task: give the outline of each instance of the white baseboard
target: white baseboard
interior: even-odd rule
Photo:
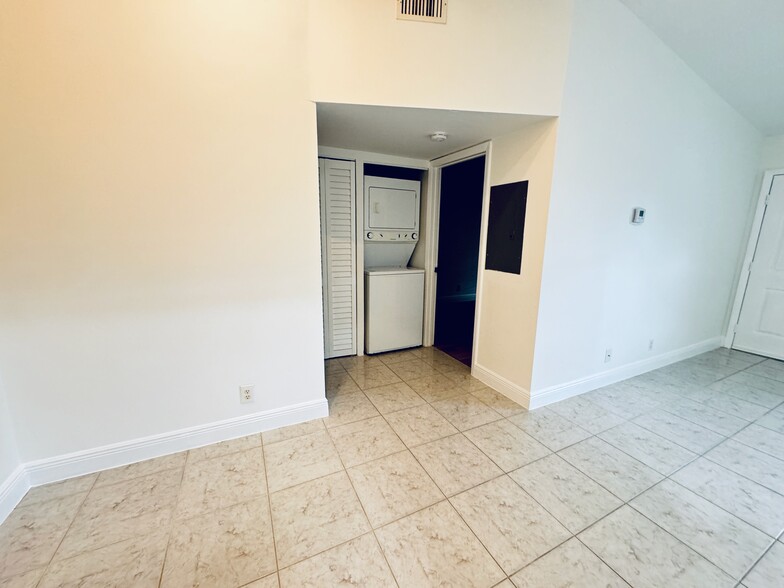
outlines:
[[[531,410],[636,376],[673,363],[684,360],[715,349],[722,346],[723,337],[719,336],[704,341],[649,358],[621,366],[563,384],[548,387],[531,395],[529,409]]]
[[[22,464],[26,482],[31,486],[36,486],[108,469],[240,437],[328,416],[328,404],[326,399],[313,401],[165,433]]]
[[[472,371],[472,376],[498,392],[524,407],[528,408],[530,400],[530,395],[529,391],[515,384],[509,380],[492,371],[478,364],[474,364]]]
[[[0,485],[0,523],[2,523],[26,494],[30,487],[28,477],[24,465],[20,464]]]

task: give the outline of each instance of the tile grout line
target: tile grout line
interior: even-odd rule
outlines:
[[[726,571],[722,569],[717,566],[710,560],[704,555],[695,549],[691,547],[675,536],[666,529],[662,528],[659,524],[652,520],[647,517],[644,513],[640,513],[632,504],[631,506],[631,501],[635,499],[649,490],[654,487],[660,484],[665,480],[670,479],[670,477],[679,471],[695,461],[722,443],[724,443],[730,437],[725,437],[720,441],[710,447],[701,454],[695,454],[695,457],[691,459],[675,470],[669,474],[664,476],[665,477],[658,481],[656,483],[635,495],[628,500],[623,502],[622,504],[612,511],[604,515],[595,521],[590,525],[581,531],[579,532],[581,533],[603,520],[624,506],[628,506],[643,516],[653,524],[664,532],[670,536],[676,541],[680,543],[689,549],[696,553],[705,560],[712,565],[713,565],[723,573],[724,573],[731,577]],[[640,461],[638,459],[630,455],[621,449],[616,447],[610,443],[608,443],[611,446],[620,451],[632,459],[634,459],[639,462]],[[602,485],[585,472],[584,472],[579,468],[575,468],[579,471],[584,475],[586,475],[595,482],[604,488]],[[695,494],[704,500],[705,500],[711,504],[715,504],[714,503],[706,499],[688,488],[686,490]],[[595,437],[607,443],[602,438],[597,436],[605,431],[601,431],[601,432],[593,434],[588,438]],[[733,434],[734,435],[743,430],[755,422],[748,422],[743,428]],[[603,562],[611,568],[619,577],[623,578],[624,577],[620,574],[605,562]],[[725,512],[747,524],[749,524],[744,521],[735,515],[726,511]],[[650,432],[672,443],[675,443],[659,435],[654,432]],[[761,418],[776,408],[770,410],[757,418]],[[633,422],[632,419],[627,419],[622,417],[620,418],[624,418],[624,422]],[[598,554],[595,554],[592,549],[591,552],[604,561]],[[653,469],[642,462],[639,463],[651,469]],[[579,537],[577,537],[577,534],[572,535],[579,540]],[[775,545],[775,538],[771,546]],[[664,475],[659,472],[656,472],[658,475]],[[577,467],[572,464],[566,460],[573,467]],[[621,423],[615,426],[619,426],[625,423]],[[748,525],[753,528],[757,528],[752,525]],[[578,426],[580,426],[579,423],[574,423]],[[719,508],[722,508],[717,505],[713,505]],[[586,548],[591,549],[586,544]],[[517,570],[519,571],[514,573],[518,573],[522,570]],[[578,443],[584,441],[585,439],[578,442]],[[606,413],[608,409],[604,409]],[[656,409],[654,407],[651,411]],[[673,482],[677,483],[674,479]],[[580,542],[585,545],[581,540]],[[556,455],[559,452],[555,452]],[[763,533],[766,535],[767,537],[767,533]],[[739,371],[744,371],[743,369]],[[738,371],[734,373],[739,373]],[[733,373],[729,375],[734,375]],[[638,418],[637,416],[633,418]],[[697,424],[696,422],[692,424]],[[614,428],[613,426],[609,428]],[[610,493],[615,495],[612,492]],[[609,489],[605,489],[609,491]],[[642,415],[637,415],[640,416]],[[516,423],[511,423],[514,424]],[[610,429],[605,429],[608,430]],[[674,444],[677,445],[679,444]],[[691,452],[694,453],[696,452]],[[652,470],[655,471],[657,470]],[[720,509],[723,510],[725,509]]]
[[[358,538],[368,534],[375,533],[375,531],[370,523],[366,513],[364,507],[359,499],[357,494],[357,500],[369,525],[370,531],[363,533],[360,535],[339,543],[333,546],[317,552],[303,559],[289,565],[281,569],[288,569],[303,562],[323,554],[331,550],[344,545]],[[341,470],[337,470],[339,471],[332,472],[307,481],[303,482],[275,491],[275,493],[281,492],[307,484],[311,482],[325,478],[336,474],[341,472]],[[346,473],[348,480],[352,486],[352,489],[356,496],[356,490],[353,485],[353,483],[348,475],[347,469],[343,463],[341,458],[335,447],[336,454],[341,461],[341,465],[343,468],[342,472]],[[304,435],[300,435],[287,440],[295,439],[310,435],[309,433]],[[384,556],[386,561],[386,557],[379,544],[379,548]],[[333,445],[334,449],[334,442],[329,435],[327,436],[330,437],[330,441]],[[401,453],[406,450],[402,450],[394,453]],[[391,523],[386,523],[381,527],[385,526]],[[422,510],[429,507],[425,507],[418,510]],[[378,544],[378,541],[374,534],[375,539]],[[330,429],[326,429],[327,434]],[[405,516],[400,518],[403,518],[409,515],[403,515]],[[364,420],[370,420],[368,419],[361,419]],[[384,459],[383,458],[376,458],[378,459]],[[355,422],[361,422],[360,420]],[[351,422],[346,424],[352,424]],[[375,459],[370,461],[376,461]],[[271,491],[269,494],[272,495]],[[370,418],[375,418],[374,416]],[[274,444],[280,442],[275,442]],[[394,455],[393,453],[389,455]],[[370,463],[369,461],[365,463]],[[279,575],[280,570],[278,570]],[[397,584],[397,580],[395,579],[395,580]],[[390,570],[391,572],[391,565]],[[394,579],[394,572],[393,577]]]
[[[172,507],[172,516],[169,522],[169,528],[167,538],[167,544],[164,550],[164,557],[158,586],[162,581],[162,575],[168,550],[171,532],[176,523],[188,521],[217,512],[217,511],[252,502],[259,499],[244,500],[217,508],[207,510],[186,518],[178,520],[175,515],[181,492],[187,466],[191,461],[190,450],[182,452],[186,454],[185,461],[181,467],[168,468],[131,477],[127,479],[97,487],[98,481],[97,477],[82,504],[86,501],[92,491],[130,483],[140,479],[178,470],[180,470],[180,480],[177,490],[177,495]],[[67,561],[88,553],[116,545],[125,541],[136,539],[144,536],[140,535],[115,541],[74,554],[61,561]],[[198,464],[250,451],[261,450],[261,445],[257,448],[245,449],[232,451],[209,458],[197,460],[192,464]],[[252,434],[252,436],[261,434]]]
[[[452,509],[460,518],[465,526],[478,542],[485,550],[508,580],[508,576],[503,568],[498,562],[496,558],[476,533],[466,521],[460,512],[452,503],[449,496],[444,492],[436,482],[431,475],[410,448],[407,449],[419,466],[425,473],[434,485],[444,497],[444,501],[446,501]],[[505,475],[505,472],[500,475],[480,483],[468,489],[462,491],[457,494],[461,494],[488,482],[499,479]],[[419,510],[424,510],[442,502],[441,500]],[[461,435],[466,438],[460,430],[457,434],[440,438],[442,439],[454,436]],[[406,515],[390,523],[396,522],[410,515]],[[441,440],[437,438],[435,441]]]
[[[54,558],[62,545],[68,532],[75,521],[85,502],[86,502],[93,490],[99,489],[134,481],[140,478],[151,476],[162,473],[173,471],[179,468],[168,468],[157,472],[150,473],[140,476],[136,476],[127,480],[106,485],[96,488],[97,478],[90,490],[87,493],[71,523],[70,524],[48,564],[44,568],[44,576],[53,562]],[[143,537],[143,535],[135,535],[128,538],[112,541],[103,545],[84,550],[64,558],[61,561],[65,562],[81,556],[85,554],[90,553],[119,544],[125,541],[134,540]],[[58,500],[79,494],[81,493],[79,492],[48,500],[43,502]],[[36,503],[30,506],[38,506]],[[34,568],[38,570],[43,568]],[[43,579],[43,575],[39,582]]]
[[[716,507],[726,512],[730,515],[753,528],[757,529],[758,531],[763,532],[764,535],[769,536],[765,533],[759,529],[747,522],[719,506],[715,504],[711,501],[690,489],[680,484],[675,480],[671,480],[671,476],[683,469],[700,458],[703,457],[710,460],[711,459],[704,456],[709,452],[714,449],[727,440],[731,438],[729,437],[725,437],[720,441],[710,447],[704,451],[700,454],[698,454],[687,462],[669,474],[667,475],[661,480],[657,482],[653,485],[647,488],[631,498],[622,505],[616,509],[614,510],[619,510],[622,506],[627,505],[631,508],[633,509],[641,515],[643,516],[663,531],[669,535],[674,539],[696,553],[701,557],[710,563],[729,576],[729,575],[731,575],[721,568],[720,568],[700,552],[690,546],[677,537],[675,536],[666,529],[662,527],[657,523],[648,517],[643,513],[637,510],[630,502],[634,500],[652,488],[660,484],[665,480],[670,480],[675,483],[682,487],[683,487],[688,491],[696,495],[702,499],[705,500]],[[738,431],[737,431],[732,435],[738,435],[736,434],[743,430],[755,423],[753,422],[748,422],[747,424]],[[608,513],[596,521],[590,526],[594,525],[608,516],[613,513]],[[764,416],[770,412],[776,409],[770,409],[769,411],[757,418],[762,418],[762,416]],[[775,538],[772,544],[771,542],[771,546],[775,544]],[[618,449],[627,455],[629,455],[622,451],[624,450],[622,450],[618,448],[615,449]],[[629,456],[630,458],[635,459],[637,459],[630,455]],[[587,475],[589,475],[584,472],[580,470],[583,474]],[[647,464],[642,464],[648,467]],[[627,422],[632,422],[629,420],[627,420]],[[721,464],[717,464],[722,467]],[[749,480],[753,482],[755,481],[751,480]],[[748,574],[748,571],[745,573]],[[739,373],[741,372],[737,372],[735,373]],[[599,557],[597,553],[597,557]],[[737,475],[737,472],[733,472],[736,473]],[[745,476],[741,476],[744,477],[745,479]],[[601,439],[600,436],[599,439]],[[586,547],[588,547],[587,544]],[[740,370],[743,371],[745,370]],[[735,374],[730,374],[733,375]],[[692,423],[695,424],[697,423]]]
[[[763,552],[749,567],[737,582],[735,587],[741,586],[743,582],[747,577],[762,560],[782,538],[784,535],[784,528],[778,534]]]
[[[386,418],[384,414],[381,414],[382,417],[393,432],[398,438],[406,449],[406,450],[413,458],[422,470],[428,477],[431,481],[436,489],[438,489],[444,498],[443,500],[440,500],[434,503],[421,508],[411,513],[406,514],[401,516],[378,527],[380,529],[386,526],[397,522],[405,518],[422,511],[432,507],[443,502],[447,502],[455,513],[459,516],[465,526],[478,542],[485,550],[488,554],[493,560],[504,575],[505,579],[509,579],[509,577],[488,548],[487,547],[476,534],[472,528],[468,524],[462,516],[458,509],[454,507],[450,499],[446,494],[435,481],[432,476],[427,470],[417,457],[412,450],[413,447],[417,447],[443,439],[459,435],[466,439],[473,445],[472,441],[466,437],[461,430],[456,427],[457,433],[452,434],[419,444],[414,446],[410,446],[405,443],[391,424]],[[466,492],[485,483],[491,480],[487,480],[476,485],[471,488],[463,490],[459,493]],[[498,466],[502,473],[502,474],[491,479],[492,480],[498,479],[506,474],[503,469]],[[426,404],[432,408],[432,404],[423,398]],[[378,539],[375,533],[376,529],[371,526],[373,529],[374,536],[378,542]],[[383,553],[386,561],[386,555],[381,547],[382,555]],[[445,420],[454,426],[448,419]],[[477,447],[482,454],[485,455],[481,450]],[[365,462],[370,463],[377,460],[371,460],[371,462]],[[480,403],[481,403],[481,400],[477,399]],[[441,416],[443,418],[447,418],[442,415]],[[500,418],[504,418],[502,414]],[[487,457],[492,460],[489,456],[485,456]],[[384,459],[383,457],[377,459]],[[392,412],[398,412],[397,410]],[[483,424],[478,426],[484,426]],[[389,565],[388,559],[387,564]],[[405,410],[404,408],[400,410]],[[391,412],[387,414],[392,414]],[[492,422],[497,422],[496,420]],[[490,424],[489,422],[485,424]],[[359,465],[364,465],[363,463]],[[454,384],[457,386],[457,383]],[[492,407],[487,407],[491,408],[492,411]],[[398,453],[402,453],[402,451]],[[380,541],[379,544],[380,547]],[[393,574],[394,577],[394,571]],[[503,582],[503,580],[500,581]]]
[[[60,549],[73,524],[93,490],[100,474],[98,474],[85,495],[79,506],[75,511],[74,515],[71,520],[63,535],[58,543],[57,547],[53,550],[52,555],[47,563],[43,568],[43,571],[41,576],[35,585],[37,587],[42,582],[48,571],[57,553]]]
[[[507,574],[496,558],[489,549],[476,534],[460,512],[454,505],[452,502],[452,498],[476,488],[482,485],[500,479],[498,478],[507,477],[528,496],[539,506],[546,512],[561,526],[569,533],[569,537],[562,542],[548,550],[547,553],[557,548],[576,536],[567,528],[548,510],[515,481],[504,468],[503,468],[488,455],[468,437],[467,437],[464,432],[476,429],[499,422],[501,420],[505,420],[509,422],[524,434],[545,447],[549,453],[523,465],[521,468],[516,468],[511,471],[515,471],[530,464],[555,454],[551,449],[540,442],[509,420],[510,418],[498,413],[501,418],[495,421],[493,421],[467,429],[465,431],[458,429],[458,433],[446,436],[411,447],[405,444],[409,451],[417,461],[425,472],[431,479],[436,486],[440,489],[440,488],[432,478],[427,470],[421,463],[415,454],[411,451],[414,447],[418,447],[444,439],[460,435],[475,447],[486,457],[499,468],[502,473],[499,475],[479,483],[469,488],[464,489],[457,493],[451,496],[446,496],[446,500],[457,514],[469,530],[479,543],[483,547],[505,575],[507,580],[512,581],[511,576],[517,573],[538,559],[547,554],[543,554],[530,562],[515,572]],[[390,524],[411,515],[406,515],[387,524]],[[435,505],[431,505],[419,510],[423,510]],[[425,400],[426,404],[433,405],[429,401]],[[491,410],[495,410],[492,406],[487,405]],[[485,404],[478,398],[476,399]]]
[[[396,585],[399,587],[399,583],[397,578],[384,550],[375,532],[375,529],[370,521],[367,511],[357,491],[353,481],[343,460],[328,429],[327,430],[328,436],[335,452],[341,462],[343,469],[358,503],[361,509],[370,529],[369,533],[373,535],[374,540],[379,550]],[[364,534],[348,540],[347,543],[363,536]],[[308,558],[302,561],[307,561]]]
[[[457,507],[452,503],[451,498],[453,497],[447,497],[446,500],[452,509],[458,516],[466,527],[493,560],[507,579],[511,581],[510,574],[502,567],[495,556],[476,533]],[[510,477],[505,473],[482,484],[497,480],[503,477]],[[509,478],[513,483],[515,482]],[[471,489],[464,491],[467,492]]]
[[[373,531],[372,525],[370,525],[370,530],[359,535],[341,542],[335,545],[321,550],[295,562],[277,570],[278,577],[280,575],[280,571],[287,570],[302,563],[321,555],[329,551],[345,545],[359,538],[372,533]],[[310,481],[310,482],[321,479],[325,477],[341,473],[340,470],[327,475]],[[364,509],[358,498],[358,502],[359,502],[364,514]],[[261,577],[264,578],[273,574],[268,574],[267,576]],[[301,483],[306,485],[307,482]],[[356,493],[352,485],[352,489]]]
[[[159,575],[158,588],[161,588],[163,580],[166,562],[168,555],[169,545],[171,541],[172,534],[175,523],[175,517],[179,505],[179,501],[185,476],[186,469],[190,460],[190,450],[186,454],[185,462],[183,465],[176,497],[172,508],[171,519],[169,522],[169,527],[166,539],[166,545],[164,549],[164,554]]]
[[[270,528],[272,536],[273,549],[273,553],[275,561],[275,573],[278,583],[278,587],[280,587],[280,564],[277,551],[277,539],[275,533],[275,527],[272,507],[271,502],[271,495],[272,493],[269,487],[266,452],[264,450],[265,445],[264,443],[263,436],[260,432],[259,436],[260,440],[264,471],[264,479],[270,522]],[[261,579],[267,576],[265,576],[257,579]]]
[[[658,522],[654,520],[645,513],[638,510],[635,506],[628,502],[626,505],[658,528],[688,549],[696,554],[709,564],[717,569],[721,572],[729,577],[734,581],[737,581],[735,577],[729,572],[717,564],[700,551],[686,543],[686,542],[675,535],[667,529],[661,526]]]
[[[631,588],[632,584],[626,580],[624,576],[619,573],[616,569],[599,554],[597,553],[586,544],[579,536],[575,536],[575,539],[603,563],[625,583]],[[624,505],[621,505],[620,509]]]
[[[385,415],[379,412],[378,410],[379,414],[368,417],[347,423],[345,423],[336,427],[325,427],[325,430],[330,441],[337,455],[340,460],[346,474],[350,482],[355,493],[356,495],[356,490],[353,485],[353,482],[348,474],[348,468],[345,468],[345,465],[337,449],[334,444],[334,439],[332,439],[332,435],[328,432],[332,429],[335,429],[340,427],[341,426],[349,425],[355,423],[360,422],[381,416],[390,428],[394,434],[398,437],[402,444],[405,449],[393,453],[386,456],[381,456],[383,457],[373,459],[363,463],[363,464],[358,464],[355,466],[351,466],[353,467],[357,467],[361,465],[382,459],[384,459],[384,457],[389,457],[389,455],[394,455],[394,454],[406,452],[410,453],[415,460],[416,460],[416,458],[411,451],[411,448],[401,439],[400,438],[397,432],[389,423],[385,417]],[[438,504],[447,500],[445,496],[443,500],[440,500],[435,503],[430,505],[429,505],[405,515],[403,515],[392,521],[385,523],[379,527],[377,528],[380,529],[396,522],[411,515],[431,507],[435,505],[434,504]],[[381,547],[377,537],[375,533],[377,529],[374,529],[372,525],[370,525],[371,531],[369,532],[372,532],[381,552],[384,557],[386,562],[390,569],[391,572],[393,570],[392,569],[387,559],[386,560],[386,555]],[[338,547],[339,545],[343,545],[355,539],[357,537],[350,539],[340,544],[326,550],[324,550],[316,554],[314,554],[305,559],[300,561],[305,561],[311,558],[321,554],[330,549],[334,549],[334,547]],[[362,508],[366,518],[369,521],[367,514],[364,509],[364,506],[361,501],[357,494],[357,498],[361,508]],[[361,389],[361,388],[357,391],[362,392],[363,394],[374,407],[376,407],[375,406],[365,393],[365,390]],[[304,484],[309,482],[303,482],[290,487],[288,488],[291,488]],[[333,472],[332,474],[328,474],[324,476],[320,476],[320,477],[315,479],[320,479],[325,477],[329,475],[332,475],[337,472]],[[355,394],[358,392],[356,391],[351,391],[353,392],[347,392],[344,394]],[[425,403],[429,405],[431,403],[427,402],[423,397],[422,399]],[[437,484],[436,485],[434,481],[433,482],[436,488],[440,490],[440,489]],[[423,467],[422,469],[425,471],[426,475],[430,476],[429,475],[429,474]],[[395,578],[396,583],[398,581],[397,580],[394,575],[394,572],[392,572],[393,578]],[[296,437],[293,438],[303,437],[301,436],[307,436],[305,435],[300,435]],[[278,492],[285,490],[286,489],[282,489],[277,491]],[[296,562],[296,564],[292,564],[292,566],[297,564],[302,562]],[[389,385],[387,383],[381,386]],[[399,410],[397,411],[391,411],[394,412],[399,412]],[[405,408],[403,409],[399,409],[402,410],[406,410]],[[391,413],[386,413],[389,414],[393,414]],[[350,375],[349,373],[349,377],[351,377]],[[369,388],[367,389],[371,389],[373,388]],[[460,431],[457,432],[460,433]],[[325,417],[328,418],[330,417]],[[321,419],[324,420],[326,419]],[[309,480],[312,481],[314,480]],[[421,463],[420,466],[421,467]]]
[[[460,494],[469,491],[481,485],[500,478],[505,476],[509,478],[517,487],[521,487],[509,476],[509,472],[507,472],[502,468],[488,455],[479,447],[469,438],[463,434],[467,431],[483,427],[490,424],[496,423],[501,420],[506,420],[508,421],[525,435],[531,438],[538,443],[542,444],[549,452],[548,454],[530,462],[520,467],[524,467],[551,455],[557,454],[548,447],[537,440],[524,430],[519,427],[508,418],[510,417],[505,417],[504,415],[500,415],[500,419],[474,427],[470,429],[466,429],[466,431],[462,431],[458,429],[458,432],[450,435],[422,443],[417,445],[410,446],[403,441],[403,444],[409,452],[420,465],[425,472],[431,479],[435,485],[440,491],[440,487],[438,486],[424,467],[413,452],[414,451],[410,451],[415,447],[419,447],[423,445],[437,441],[446,438],[460,434],[466,439],[474,446],[484,455],[489,459],[501,470],[502,474],[471,487],[472,488],[465,489],[455,495]],[[445,500],[449,503],[453,510],[455,511],[466,526],[479,543],[487,552],[506,576],[507,580],[511,581],[511,576],[517,573],[538,559],[547,554],[543,554],[536,558],[524,566],[520,570],[516,570],[513,574],[506,574],[505,570],[503,569],[487,547],[476,534],[470,526],[465,520],[460,512],[456,509],[452,503],[451,498],[453,497],[446,496]],[[524,488],[521,488],[521,490],[546,512],[560,525],[563,527],[563,524],[547,510],[544,506],[539,503],[536,499],[526,492]],[[406,515],[404,515],[393,521],[387,523],[378,528],[382,528],[387,525],[392,524],[406,517],[431,507],[435,505],[430,505]],[[553,550],[558,548],[559,546],[573,538],[576,538],[576,535],[571,532],[568,528],[564,527],[569,534],[569,538],[555,546],[546,553],[548,553]],[[387,420],[385,413],[380,415],[385,418],[385,420],[396,435],[397,433],[391,425]],[[426,404],[432,407],[432,403],[429,401],[423,398]],[[623,503],[617,508],[621,508],[625,503]],[[585,475],[582,471],[578,468],[578,472],[579,471]],[[521,468],[517,468],[511,471],[515,471]],[[403,383],[408,384],[404,379]],[[592,434],[591,437],[595,437],[595,434]],[[440,399],[441,401],[446,399]],[[492,407],[488,407],[493,410]],[[404,408],[399,410],[405,410]],[[391,412],[386,414],[392,414]],[[366,418],[361,420],[367,420]],[[377,459],[383,459],[382,457]],[[480,402],[482,401],[477,398]],[[395,412],[400,412],[398,411],[392,411]],[[459,395],[458,393],[455,397]],[[374,459],[370,461],[375,461]],[[364,390],[361,391],[365,392]]]
[[[614,512],[622,507],[622,506],[627,505],[643,516],[663,531],[669,535],[674,539],[699,555],[704,559],[719,569],[725,574],[730,575],[730,574],[721,568],[720,568],[700,552],[693,548],[671,533],[666,529],[660,526],[657,522],[652,520],[643,513],[637,510],[631,503],[635,499],[654,487],[660,484],[665,480],[670,480],[675,483],[682,487],[689,492],[690,492],[714,506],[722,510],[731,516],[746,524],[755,529],[761,532],[766,536],[769,535],[763,531],[755,526],[747,522],[736,515],[730,512],[718,505],[709,500],[693,490],[680,484],[676,480],[672,480],[671,477],[672,476],[692,463],[703,457],[708,460],[713,461],[705,455],[732,437],[723,437],[722,440],[718,442],[711,446],[700,454],[696,454],[695,457],[683,464],[679,467],[651,486],[640,492],[631,498],[616,509],[600,518],[591,525],[582,531],[586,530],[600,521],[609,516]],[[615,445],[609,444],[613,447],[617,449],[625,454],[629,457],[639,462],[635,457],[630,455],[621,449],[614,446]],[[755,423],[753,422],[748,422],[743,428],[732,434],[735,435]],[[749,479],[736,472],[733,472],[750,481],[759,484],[759,483]],[[593,480],[593,478],[589,475],[578,468],[579,471]],[[603,440],[601,437],[597,437],[600,433],[593,435],[593,436]],[[771,542],[771,547],[775,544],[775,538],[772,544]],[[770,412],[776,409],[774,408],[767,411]],[[625,422],[632,422],[634,421],[628,420]],[[772,490],[760,484],[762,486],[772,491]],[[647,467],[651,467],[643,463]],[[759,418],[766,415],[761,415]],[[721,464],[716,464],[722,467]],[[595,480],[594,482],[600,483]],[[597,553],[596,556],[600,557]],[[656,472],[661,475],[660,472]],[[619,574],[619,576],[624,577]],[[666,440],[670,441],[663,437]],[[767,412],[764,414],[768,414]],[[660,437],[660,435],[656,435]]]

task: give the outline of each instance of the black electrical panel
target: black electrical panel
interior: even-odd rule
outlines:
[[[485,269],[517,274],[521,273],[523,237],[528,187],[528,181],[522,181],[491,187]]]

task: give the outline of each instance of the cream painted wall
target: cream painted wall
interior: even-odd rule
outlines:
[[[484,270],[481,299],[476,363],[482,368],[500,376],[526,392],[530,390],[543,257],[558,121],[554,119],[538,123],[515,133],[493,139],[490,168],[490,186],[525,180],[529,181],[524,232],[522,268],[520,275]]]
[[[321,311],[315,111],[311,100],[542,114],[560,112],[571,24],[570,0],[451,0],[448,27],[395,21],[393,3],[386,0],[226,0],[114,0],[8,0],[0,23],[0,274],[0,368],[23,462],[323,398]],[[644,355],[649,332],[655,332],[658,352],[718,334],[729,285],[727,270],[739,254],[737,221],[748,210],[748,180],[758,164],[759,136],[614,0],[582,0],[569,69],[547,240],[539,321],[530,311],[535,293],[527,279],[486,281],[495,303],[487,321],[520,346],[518,356],[480,344],[479,360],[524,388],[531,368],[518,362],[538,334],[532,386],[537,390],[598,372],[606,341],[614,345],[617,365]],[[555,125],[538,137],[499,138],[493,147],[493,183],[548,176]],[[539,263],[532,238],[544,239],[543,223],[528,223],[523,272]],[[632,205],[648,205],[651,216],[641,232],[625,224]],[[239,405],[237,385],[256,384],[256,404]],[[503,319],[511,316],[527,335],[509,334]],[[431,55],[424,67],[414,59]]]
[[[0,312],[0,364],[24,462],[314,400],[324,397],[315,108],[307,99],[305,1],[204,0],[189,2],[150,0],[12,0],[4,3],[0,29],[0,129],[0,283],[4,284]],[[256,384],[256,403],[239,405],[238,385]]]
[[[311,95],[315,101],[549,115],[559,113],[569,43],[571,0],[449,0],[447,25],[396,20],[395,2],[388,0],[318,0],[311,2],[309,17]]]
[[[777,169],[784,169],[784,135],[765,137],[762,146],[761,163],[760,167],[763,171]]]
[[[449,27],[396,22],[393,3],[357,1],[191,2],[140,0],[7,1],[0,27],[0,82],[6,90],[0,108],[0,277],[4,287],[0,319],[0,361],[22,461],[42,459],[323,398],[315,112],[311,99],[551,114],[559,108],[569,34],[569,1],[451,2]],[[420,65],[398,65],[400,47],[411,57],[429,53],[440,74],[434,77]],[[239,384],[256,384],[256,404],[238,404]]]
[[[737,265],[744,248],[743,236],[760,152],[761,136],[616,0],[586,0],[575,3],[572,43],[559,132],[548,226],[533,378],[533,393],[551,392],[612,369],[718,337],[723,333]],[[644,226],[632,226],[629,221],[635,205],[648,208]],[[614,350],[613,362],[604,364],[605,348]],[[648,339],[654,339],[654,350],[648,352]]]

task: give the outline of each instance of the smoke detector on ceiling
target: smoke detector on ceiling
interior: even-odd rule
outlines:
[[[430,136],[431,141],[436,142],[442,142],[448,139],[448,135],[446,132],[442,131],[435,131],[437,132],[433,132]]]

